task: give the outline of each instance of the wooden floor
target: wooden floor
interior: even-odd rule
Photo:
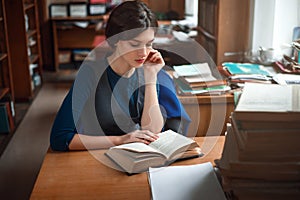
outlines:
[[[22,200],[29,199],[31,192],[37,176],[45,154],[49,147],[49,137],[52,124],[57,111],[71,84],[71,82],[65,81],[56,81],[52,82],[48,82],[44,83],[38,94],[30,106],[24,117],[7,145],[0,158],[0,199],[18,199]]]

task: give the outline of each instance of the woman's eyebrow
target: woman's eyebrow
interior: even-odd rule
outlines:
[[[132,39],[132,41],[140,43],[144,42],[136,39]],[[147,42],[148,43],[152,43],[154,41],[154,37],[153,39]]]

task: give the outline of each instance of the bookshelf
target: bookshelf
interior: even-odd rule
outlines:
[[[0,42],[1,40],[0,47],[0,107],[4,109],[6,114],[5,113],[3,117],[3,113],[2,112],[0,117],[1,119],[1,124],[7,123],[9,121],[2,121],[4,117],[9,117],[7,118],[11,120],[10,123],[11,123],[8,132],[13,132],[14,128],[14,122],[13,118],[12,113],[14,113],[14,94],[12,77],[12,73],[10,56],[8,40],[7,24],[5,4],[5,0],[1,0],[0,3]],[[2,129],[1,132],[3,131]]]
[[[34,95],[40,86],[42,77],[42,62],[40,42],[40,34],[38,18],[38,11],[37,0],[11,0],[9,1],[4,1],[5,3],[7,19],[8,41],[10,49],[12,72],[13,76],[12,78],[14,85],[13,89],[14,91],[14,96],[16,101],[28,101],[33,99]]]
[[[165,19],[165,17],[171,17],[167,15],[170,14],[170,11],[175,12],[178,16],[179,19],[184,19],[185,15],[185,0],[163,0],[165,1],[157,0],[143,0],[143,2],[145,2],[153,12],[157,14],[159,20],[172,20],[170,19]]]
[[[53,43],[54,67],[54,72],[64,68],[63,65],[68,64],[74,63],[74,57],[73,50],[78,49],[86,50],[90,50],[96,47],[98,43],[105,39],[104,35],[103,30],[95,30],[97,23],[103,21],[105,16],[106,18],[108,13],[101,15],[93,15],[95,16],[88,15],[84,17],[77,17],[71,16],[59,17],[61,16],[50,17],[52,27]],[[170,0],[166,1],[154,0],[142,0],[157,14],[165,14],[172,10],[177,12],[180,19],[184,18],[185,0]],[[75,22],[89,22],[88,26],[84,28],[81,28],[75,25]],[[61,1],[63,6],[68,1]],[[76,70],[76,65],[71,66]]]
[[[224,56],[224,52],[244,52],[249,50],[250,44],[250,40],[251,10],[253,6],[250,0],[241,1],[239,0],[199,0],[198,3],[198,28],[197,26],[198,34],[197,41],[201,44],[218,66],[224,61],[237,61],[242,56],[236,57],[229,57]]]
[[[7,35],[7,25],[5,13],[4,0],[1,0],[0,9],[0,36],[2,43],[1,41],[0,48],[0,74],[1,72],[0,81],[0,99],[1,99],[8,94],[10,94],[13,98],[13,90],[11,89],[13,86],[11,68],[10,62],[9,51]]]
[[[96,24],[103,20],[104,15],[100,15],[96,16],[76,17],[51,17],[52,29],[53,40],[54,58],[54,70],[57,71],[61,69],[60,66],[62,64],[68,64],[72,63],[72,51],[76,49],[86,49],[90,50],[96,47],[95,41],[97,36],[103,36],[103,30],[96,31]],[[76,22],[85,22],[89,23],[86,28],[82,28],[75,25]],[[64,56],[68,56],[67,61],[61,61],[60,58]]]

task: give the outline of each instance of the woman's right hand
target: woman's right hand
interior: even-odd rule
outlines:
[[[134,131],[124,135],[120,136],[121,138],[121,143],[123,144],[135,142],[141,142],[147,144],[147,145],[156,140],[159,136],[157,134],[150,132],[152,131],[144,130],[136,130]]]
[[[152,49],[149,53],[147,58],[145,62],[144,63],[144,71],[145,83],[150,82],[156,82],[157,74],[163,67],[165,64],[164,60],[161,54],[158,50]]]

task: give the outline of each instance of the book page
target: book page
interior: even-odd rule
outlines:
[[[199,76],[197,75],[207,76],[211,74],[211,71],[209,66],[208,63],[197,63],[195,64],[183,65],[175,66],[173,67],[175,71],[178,76]]]
[[[168,199],[175,200],[181,200],[185,199],[192,200],[206,199],[219,200],[226,200],[224,193],[210,162],[201,164],[182,166],[173,166],[158,168],[149,168],[149,176],[148,178],[151,189],[152,197],[153,200],[164,200]]]
[[[189,77],[185,77],[185,80],[189,83],[195,83],[200,82],[213,81],[217,80],[216,78],[211,75],[213,74],[204,74],[206,75],[193,76]]]
[[[144,153],[148,152],[152,152],[162,154],[161,152],[154,148],[153,148],[149,145],[144,144],[144,143],[139,142],[136,142],[132,143],[124,144],[113,147],[112,148],[118,149],[122,149],[131,151]]]
[[[291,85],[284,85],[266,84],[250,83],[246,83],[242,94],[235,110],[238,111],[245,111],[268,112],[281,112],[292,111],[292,90]]]
[[[299,112],[300,110],[300,85],[293,85],[292,88],[292,107],[291,111]]]
[[[182,147],[187,146],[187,149],[190,144],[194,143],[195,142],[191,139],[177,133],[171,130],[169,130],[159,134],[159,139],[149,144],[149,146],[161,152],[169,159],[172,155],[177,150]]]
[[[275,75],[274,74],[273,79],[274,81],[281,85],[298,84],[300,84],[300,76],[296,74],[285,74],[279,73]]]

